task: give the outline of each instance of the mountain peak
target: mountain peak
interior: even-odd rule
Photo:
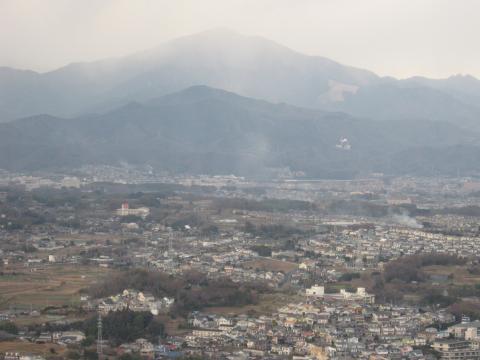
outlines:
[[[236,37],[245,36],[229,28],[225,27],[216,27],[214,28],[208,29],[194,34],[188,35],[186,36],[205,37],[221,37],[225,38],[230,37]]]
[[[206,96],[210,97],[215,96],[223,96],[242,97],[238,95],[238,94],[218,88],[213,87],[205,85],[194,85],[178,92],[180,94],[190,96],[202,96],[200,97]]]
[[[224,54],[232,54],[234,58],[240,58],[243,62],[247,58],[254,58],[261,53],[264,56],[270,53],[280,56],[305,56],[289,48],[263,37],[242,34],[230,29],[221,27],[211,29],[181,37],[170,41],[166,45],[178,51],[178,50],[198,53],[205,52],[214,56],[218,56]],[[158,50],[163,48],[162,45],[156,48]]]
[[[147,101],[147,105],[157,106],[164,105],[173,105],[198,102],[215,99],[225,101],[235,99],[239,101],[245,100],[254,101],[256,100],[243,97],[235,93],[220,89],[204,85],[194,85],[183,90]]]

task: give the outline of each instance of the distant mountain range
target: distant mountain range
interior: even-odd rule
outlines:
[[[478,174],[480,170],[480,81],[471,76],[455,76],[440,81],[418,77],[402,80],[377,76],[372,72],[342,65],[326,58],[304,55],[263,38],[245,36],[226,30],[214,30],[177,39],[153,49],[125,57],[86,63],[75,63],[45,74],[0,67],[0,169],[23,170],[70,168],[86,164],[115,164],[126,162],[178,173],[231,173],[266,177],[276,170],[285,168],[305,173],[307,177],[350,178],[374,172],[393,174],[437,175]]]
[[[104,114],[83,116],[72,119],[63,119],[46,115],[35,116],[0,125],[0,168],[12,170],[28,170],[72,168],[87,164],[120,164],[149,165],[157,169],[174,173],[219,174],[237,174],[251,176],[267,176],[280,169],[288,168],[293,171],[304,172],[306,177],[338,178],[346,179],[374,172],[427,175],[465,173],[480,170],[480,149],[477,135],[452,124],[442,122],[407,120],[389,122],[354,118],[346,114],[307,109],[243,97],[226,91],[203,86],[195,86],[177,93],[150,100],[144,103],[133,102]],[[347,139],[349,147],[341,146],[340,139]]]
[[[403,80],[377,76],[372,72],[342,65],[326,58],[301,54],[264,38],[241,35],[228,30],[218,29],[176,39],[150,50],[124,57],[85,63],[75,63],[44,74],[7,68],[0,68],[0,122],[37,114],[46,114],[69,117],[111,110],[132,101],[144,101],[178,91],[194,85],[205,85],[230,91],[245,96],[304,107],[347,112],[354,116],[367,117],[384,120],[422,119],[437,121],[447,121],[466,128],[479,129],[480,107],[480,81],[470,76],[456,76],[442,80],[433,80],[419,77]]]

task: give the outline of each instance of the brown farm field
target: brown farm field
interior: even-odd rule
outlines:
[[[37,344],[24,341],[4,341],[0,343],[0,353],[11,352],[26,353],[30,353],[40,355],[53,355],[50,349],[54,349],[56,355],[64,355],[66,348],[55,344]]]
[[[292,302],[301,301],[300,295],[295,295],[279,293],[274,293],[272,294],[261,294],[257,304],[248,305],[237,307],[208,307],[202,310],[205,312],[213,314],[230,315],[235,315],[246,314],[250,312],[254,312],[258,314],[270,314],[278,310],[278,308]]]
[[[243,266],[247,268],[258,269],[266,271],[282,272],[287,273],[294,270],[298,268],[298,264],[291,262],[273,259],[265,258],[262,258],[244,262]]]
[[[87,287],[103,278],[112,274],[113,270],[101,268],[71,265],[51,265],[36,271],[31,268],[18,268],[6,270],[0,277],[0,309],[5,309],[14,306],[21,308],[27,308],[31,306],[34,309],[41,309],[48,306],[57,306],[78,304],[80,297],[79,291]]]
[[[431,276],[432,275],[452,276],[449,282],[456,285],[474,285],[480,283],[480,275],[477,275],[469,273],[467,266],[458,265],[446,266],[442,266],[437,265],[421,268],[425,273]]]

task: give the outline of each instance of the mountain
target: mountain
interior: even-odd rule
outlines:
[[[471,161],[480,151],[478,135],[448,123],[428,121],[396,121],[386,122],[355,118],[343,113],[335,113],[271,103],[204,86],[194,86],[181,91],[142,103],[133,102],[103,114],[83,116],[72,119],[64,119],[47,115],[41,115],[0,124],[0,168],[12,170],[24,170],[72,168],[87,164],[104,164],[117,165],[125,162],[136,165],[149,165],[158,170],[180,173],[236,174],[251,176],[265,176],[275,170],[289,168],[294,171],[304,171],[308,177],[337,178],[350,178],[377,171],[418,174],[433,171],[429,163],[431,156],[439,159],[438,154],[449,153],[448,162],[442,165],[442,173],[456,172],[461,165],[461,171],[480,171],[480,160]],[[339,146],[339,140],[344,138],[352,148]],[[452,152],[462,143],[463,148]],[[459,155],[456,164],[451,160]],[[470,161],[462,165],[463,159]]]
[[[430,79],[423,77],[419,77],[419,76],[406,79],[400,82],[406,86],[415,87],[427,87],[439,90],[453,96],[459,100],[472,105],[478,105],[480,100],[480,81],[471,75],[454,75],[444,79]]]
[[[400,82],[390,82],[381,84],[368,86],[361,88],[353,95],[348,95],[343,102],[332,104],[324,107],[329,110],[344,111],[362,117],[366,117],[388,121],[392,120],[415,119],[449,122],[468,129],[480,130],[480,108],[461,100],[456,96],[451,95],[444,91],[422,86],[406,86]]]
[[[451,122],[469,129],[478,129],[480,81],[472,77],[441,80],[414,78],[400,81],[392,78],[382,78],[369,71],[346,66],[322,57],[304,55],[261,37],[244,36],[222,28],[176,39],[149,50],[123,57],[83,63],[75,63],[44,74],[7,68],[0,68],[0,122],[41,113],[64,117],[73,117],[86,114],[107,112],[132,101],[144,102],[195,85],[205,85],[272,102],[282,102],[304,107],[346,112],[356,116],[385,120],[422,119]]]
[[[124,57],[87,63],[75,63],[45,74],[28,73],[6,68],[0,69],[0,108],[4,108],[4,120],[41,113],[47,113],[58,116],[68,116],[89,111],[108,109],[133,100],[141,101],[170,93],[194,85],[207,85],[273,101],[285,101],[300,105],[311,105],[326,88],[328,81],[332,77],[341,81],[357,84],[367,83],[377,78],[373,73],[340,65],[328,59],[303,55],[263,38],[244,36],[221,28],[177,39],[150,50]]]

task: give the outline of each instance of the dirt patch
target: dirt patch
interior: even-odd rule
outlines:
[[[20,268],[11,273],[6,273],[0,277],[0,309],[6,309],[12,306],[39,309],[49,306],[76,305],[80,302],[80,290],[86,288],[100,279],[111,274],[114,270],[100,268],[70,265],[51,265],[46,267],[41,271],[36,271],[30,268]]]
[[[233,316],[237,315],[246,314],[253,312],[258,315],[269,315],[273,312],[277,311],[281,307],[292,302],[296,302],[301,301],[298,295],[276,294],[267,294],[261,295],[257,304],[248,305],[239,307],[215,307],[205,308],[203,311],[207,313],[223,315],[228,315]]]
[[[65,354],[66,348],[55,344],[38,344],[22,341],[5,341],[0,343],[0,353],[11,352],[17,352],[21,354],[25,354],[52,355],[60,355]],[[52,348],[54,352],[51,351]]]
[[[298,268],[298,264],[291,262],[273,259],[262,258],[244,262],[243,266],[247,268],[256,269],[265,271],[280,272],[288,273]]]

